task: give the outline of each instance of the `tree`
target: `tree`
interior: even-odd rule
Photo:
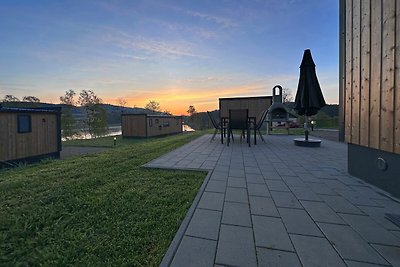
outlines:
[[[287,88],[283,88],[282,97],[283,104],[284,103],[293,102],[294,99],[291,92],[291,89]]]
[[[167,115],[172,116],[173,114],[168,110],[164,110],[163,113]]]
[[[76,95],[75,91],[71,89],[67,91],[66,91],[65,95],[60,97],[60,103],[67,105],[74,106],[75,104],[74,96]]]
[[[118,98],[116,101],[119,106],[124,107],[125,107],[127,103],[126,99],[122,98]]]
[[[12,95],[5,95],[4,100],[3,98],[2,102],[16,102],[20,101],[18,98]]]
[[[191,117],[195,112],[196,114],[196,110],[194,106],[192,105],[190,105],[187,111],[187,112]]]
[[[73,90],[65,91],[65,95],[60,97],[60,103],[65,105],[62,108],[61,122],[62,132],[62,136],[67,140],[71,138],[77,133],[76,128],[76,122],[72,114],[72,110],[75,100],[74,102],[74,97],[76,94]]]
[[[39,103],[40,101],[40,99],[34,96],[24,96],[23,99],[24,102],[28,102]]]
[[[159,102],[152,100],[150,100],[145,106],[144,108],[149,110],[153,112],[161,112],[161,108]]]
[[[92,137],[96,137],[104,135],[107,131],[107,119],[106,112],[101,106],[102,101],[93,91],[89,90],[82,90],[79,96],[78,103],[85,109],[86,117],[84,121],[87,130]]]

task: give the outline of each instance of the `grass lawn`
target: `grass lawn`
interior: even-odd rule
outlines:
[[[128,139],[120,142],[118,147],[101,153],[62,160],[50,160],[37,164],[0,172],[0,266],[36,265],[55,266],[73,265],[86,266],[155,266],[159,264],[206,175],[202,172],[144,169],[141,165],[198,137],[203,133],[193,133],[146,140]],[[89,143],[109,142],[109,137]]]
[[[92,139],[80,139],[63,141],[62,144],[64,146],[72,146],[95,147],[114,147],[114,136],[109,136],[107,137],[98,138]],[[144,138],[122,138],[122,136],[116,136],[117,140],[116,141],[116,146],[117,148],[123,146],[149,142],[153,142],[155,140],[160,140],[166,137],[155,137],[146,139]]]

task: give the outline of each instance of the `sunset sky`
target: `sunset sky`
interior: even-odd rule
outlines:
[[[90,1],[35,1],[1,0],[0,5],[0,99],[7,94],[12,94],[20,98],[27,95],[37,96],[44,102],[57,103],[66,90],[73,89],[78,92],[83,89],[91,89],[107,103],[116,104],[117,98],[125,98],[129,106],[143,107],[149,100],[158,100],[163,110],[168,110],[175,114],[185,114],[189,105],[194,105],[198,111],[218,109],[218,97],[271,95],[271,88],[277,84],[290,89],[294,97],[297,87],[299,67],[304,49],[310,48],[317,66],[317,74],[327,103],[338,103],[338,0],[227,0],[177,1],[164,0]]]

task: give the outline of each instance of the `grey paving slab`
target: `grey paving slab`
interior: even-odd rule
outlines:
[[[345,225],[338,225],[322,223],[317,223],[322,230],[328,239],[334,246],[342,257],[345,259],[360,261],[379,264],[387,264],[387,261],[382,258],[364,239],[349,226]]]
[[[400,247],[387,246],[381,245],[377,245],[375,244],[371,246],[373,246],[388,262],[394,266],[400,266]]]
[[[389,213],[393,211],[388,210],[385,208],[378,207],[364,206],[356,206],[360,209],[366,214],[367,214],[376,222],[381,225],[386,229],[391,230],[400,231],[400,228],[394,224],[385,217],[385,213]]]
[[[325,267],[336,266],[334,267],[346,266],[344,262],[332,246],[327,239],[318,237],[296,235],[292,234],[290,236],[301,262],[303,266],[318,267],[327,266]]]
[[[400,231],[390,231],[392,234],[396,236],[400,239]]]
[[[182,240],[180,245],[172,261],[171,266],[178,267],[187,267],[189,262],[191,266],[206,267],[214,265],[214,261],[217,242],[215,241],[197,238],[185,236]]]
[[[208,209],[222,211],[223,207],[224,198],[224,194],[220,193],[210,192],[204,192],[202,196],[198,205],[198,208]]]
[[[258,174],[246,174],[246,177],[247,183],[260,184],[265,184],[265,182],[263,176]]]
[[[247,186],[246,179],[244,178],[238,178],[232,177],[228,177],[228,187],[234,187],[247,188]]]
[[[353,261],[349,260],[345,260],[346,263],[348,267],[376,267],[393,266],[391,265],[380,265],[369,263]]]
[[[225,193],[226,187],[226,182],[224,181],[214,180],[210,180],[207,185],[205,190],[209,192],[212,192]]]
[[[292,244],[286,231],[285,227],[280,218],[257,216],[253,215],[252,217],[255,240],[256,246],[289,251],[294,251]]]
[[[336,190],[336,191],[354,205],[368,206],[381,207],[383,206],[379,204],[378,204],[377,200],[373,200],[360,193],[355,191],[343,190]]]
[[[299,187],[295,186],[289,186],[291,191],[295,195],[298,200],[303,200],[318,201],[322,201],[320,195],[318,195],[312,191],[312,190],[307,187],[302,187],[304,186]]]
[[[226,194],[225,201],[236,202],[248,203],[248,197],[247,190],[244,188],[238,188],[228,187],[226,190]]]
[[[272,191],[280,191],[291,192],[291,191],[288,187],[283,180],[266,180],[266,184],[267,184],[269,190]]]
[[[292,233],[305,235],[318,236],[323,236],[323,235],[311,218],[305,210],[295,209],[281,208],[277,208],[287,229],[288,233]]]
[[[284,251],[270,249],[258,247],[257,250],[257,254],[259,267],[260,266],[283,267],[300,267],[302,266],[296,253]]]
[[[383,227],[376,223],[368,216],[355,215],[347,214],[341,214],[340,216],[354,229],[366,240],[370,243],[374,243],[378,244],[400,246],[400,239],[387,230]]]
[[[280,217],[276,207],[272,199],[273,198],[265,197],[253,196],[249,196],[251,214],[254,215],[269,216],[276,217]]]
[[[352,204],[344,198],[342,196],[338,196],[320,195],[319,197],[325,201],[335,212],[347,213],[354,214],[358,214],[363,215],[364,213],[356,206]]]
[[[297,208],[303,209],[301,208],[303,208],[295,196],[290,192],[286,192],[270,191],[271,195],[277,207]]]
[[[325,184],[319,183],[310,183],[306,182],[307,186],[308,187],[314,192],[317,194],[326,195],[338,195],[338,193],[334,191]]]
[[[256,196],[270,197],[271,195],[268,189],[266,184],[249,184],[247,185],[248,193],[249,195]]]
[[[341,253],[348,265],[353,267],[362,264],[389,266],[396,263],[399,246],[393,237],[399,239],[400,229],[385,218],[385,213],[400,213],[400,204],[387,197],[385,193],[347,174],[347,148],[345,144],[325,140],[319,149],[311,149],[293,146],[293,136],[276,135],[266,136],[266,143],[260,143],[249,148],[244,142],[231,143],[230,147],[220,144],[218,138],[210,142],[211,135],[205,135],[145,165],[160,168],[208,170],[212,172],[208,184],[204,186],[192,208],[185,219],[188,225],[181,229],[164,261],[170,263],[175,255],[174,264],[185,266],[239,266],[256,266],[258,257],[258,265],[299,266],[299,257],[303,266],[343,266],[343,260],[337,255]],[[289,234],[292,242],[289,244],[285,236]],[[320,231],[324,227],[324,234]],[[289,248],[293,242],[294,247]]]
[[[262,174],[264,178],[264,179],[275,180],[281,180],[281,176],[275,171],[267,170],[263,171],[262,170]]]
[[[221,219],[222,213],[219,211],[208,210],[200,209],[196,209],[187,230],[186,231],[186,235],[188,235],[196,237],[209,239],[216,240],[218,239],[219,230]]]
[[[283,181],[290,187],[291,186],[301,187],[305,187],[306,185],[299,177],[295,176],[282,176]]]
[[[305,209],[310,215],[315,222],[324,222],[338,224],[345,224],[342,218],[335,213],[327,204],[322,202],[306,201],[301,200],[300,202]]]
[[[211,175],[210,180],[216,180],[227,181],[228,177],[228,172],[216,171],[214,171]]]
[[[250,209],[248,204],[247,203],[225,202],[223,210],[222,223],[227,224],[243,226],[252,227],[251,219],[250,214]]]
[[[353,189],[351,187],[344,184],[338,180],[336,179],[325,179],[323,182],[330,188],[334,190],[340,190],[344,191],[346,190],[353,191]]]
[[[253,232],[251,228],[236,226],[226,225],[222,224],[221,226],[217,249],[216,259],[215,263],[218,264],[236,266],[257,266],[257,263]]]
[[[242,178],[246,176],[245,175],[244,169],[230,169],[229,172],[229,176],[234,177]]]
[[[262,176],[261,173],[260,168],[259,170],[258,166],[253,166],[251,167],[245,167],[245,171],[246,175],[251,174],[257,174]]]

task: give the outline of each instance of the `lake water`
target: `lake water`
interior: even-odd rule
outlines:
[[[116,125],[112,126],[109,126],[108,129],[108,133],[103,136],[113,136],[122,135],[122,132],[121,125]],[[77,135],[73,136],[72,140],[73,139],[92,139],[92,136],[83,131],[79,131]],[[183,125],[183,131],[186,132],[191,132],[196,131],[187,125]],[[64,137],[63,140],[64,141],[65,141]]]

